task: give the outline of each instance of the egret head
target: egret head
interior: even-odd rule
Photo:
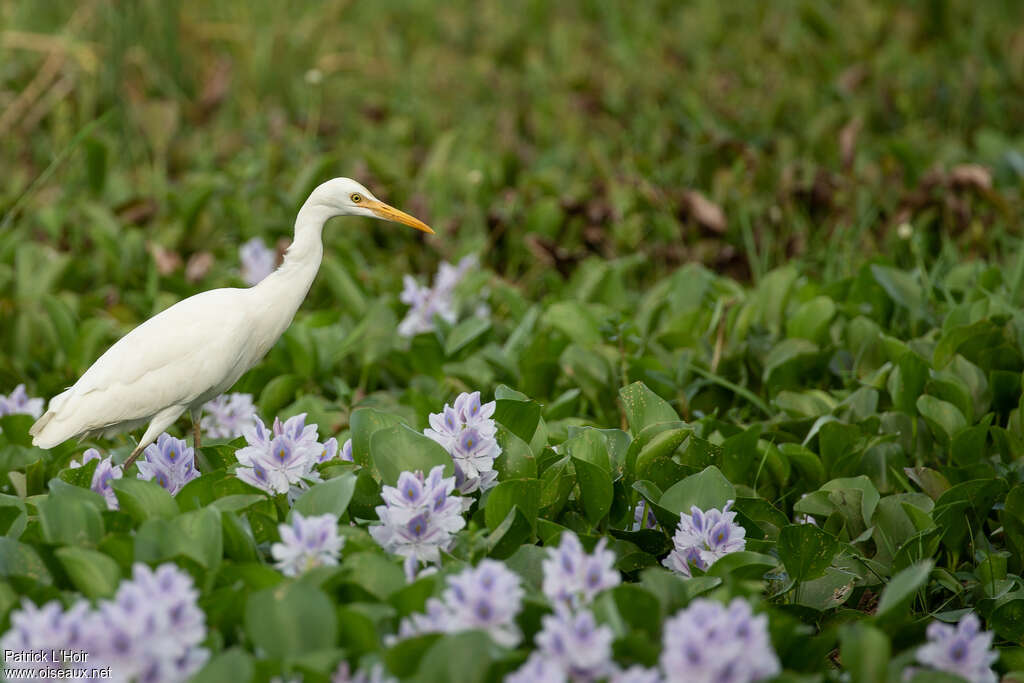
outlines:
[[[314,189],[306,203],[308,205],[321,205],[332,211],[331,216],[355,215],[364,216],[401,223],[430,234],[435,231],[418,219],[379,200],[361,184],[352,179],[341,177],[326,181]]]

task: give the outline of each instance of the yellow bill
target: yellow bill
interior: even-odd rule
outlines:
[[[385,203],[375,200],[367,200],[365,206],[371,210],[379,218],[407,225],[421,231],[430,234],[434,234],[434,231],[427,225],[418,219]]]

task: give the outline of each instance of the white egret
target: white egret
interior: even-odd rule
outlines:
[[[144,448],[188,410],[192,416],[195,446],[200,447],[198,415],[202,405],[227,390],[249,369],[262,359],[290,324],[318,272],[323,255],[322,228],[329,218],[348,215],[365,216],[401,223],[433,235],[431,228],[421,221],[378,200],[362,184],[347,178],[335,178],[316,187],[299,211],[295,221],[294,238],[279,268],[253,287],[215,289],[186,298],[144,322],[111,346],[73,386],[51,399],[47,410],[30,429],[34,445],[48,449],[74,437],[112,434],[149,425],[125,465],[130,465]]]

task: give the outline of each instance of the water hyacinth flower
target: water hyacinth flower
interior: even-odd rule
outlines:
[[[267,247],[262,238],[255,237],[242,244],[238,251],[241,264],[241,276],[248,286],[252,286],[258,283],[273,272],[276,268],[277,256],[275,251]]]
[[[172,564],[165,564],[154,570],[138,562],[133,568],[133,578],[121,583],[113,599],[100,602],[92,609],[86,601],[79,601],[65,611],[58,602],[50,602],[39,609],[26,600],[11,616],[11,628],[0,640],[0,648],[21,651],[64,649],[88,653],[88,667],[109,668],[121,680],[164,682],[169,683],[186,680],[204,664],[210,653],[199,645],[206,637],[205,615],[197,604],[198,595],[189,576]],[[40,666],[61,668],[59,664],[41,662]],[[78,668],[84,665],[68,663],[64,668]]]
[[[402,621],[399,631],[400,638],[428,632],[455,633],[471,629],[485,630],[496,643],[508,647],[516,647],[522,636],[514,620],[520,610],[524,592],[517,574],[509,570],[499,561],[485,559],[475,568],[470,568],[447,579],[447,587],[440,600],[434,598],[428,599],[426,615],[414,615]]]
[[[411,307],[398,327],[398,334],[407,337],[434,330],[434,318],[437,316],[449,323],[455,322],[457,315],[454,298],[454,289],[468,270],[476,264],[476,256],[467,256],[462,259],[456,267],[446,262],[441,263],[435,276],[433,287],[419,285],[413,277],[406,274],[403,278],[403,290],[399,297],[400,301]]]
[[[996,683],[997,677],[991,666],[998,657],[998,653],[990,649],[993,641],[993,633],[981,630],[978,617],[972,613],[962,616],[956,627],[936,621],[930,623],[926,631],[928,642],[916,650],[916,658],[920,663],[937,670],[961,676],[970,683]]]
[[[158,438],[156,442],[147,446],[143,452],[143,458],[137,462],[138,478],[144,480],[154,480],[172,495],[176,495],[187,483],[199,477],[199,473],[195,466],[194,450],[186,444],[185,440],[175,438],[164,432]]]
[[[119,509],[118,501],[110,483],[112,479],[121,479],[124,471],[120,465],[113,465],[111,455],[103,459],[96,448],[89,448],[83,453],[82,462],[72,460],[69,464],[69,468],[76,469],[93,460],[99,461],[94,471],[91,482],[91,490],[105,497],[108,510]]]
[[[258,417],[242,431],[248,445],[236,451],[235,456],[240,465],[235,472],[239,479],[272,495],[286,493],[294,495],[308,487],[310,483],[320,481],[320,475],[313,467],[327,456],[337,452],[337,442],[333,438],[324,444],[318,442],[317,425],[305,425],[306,414],[302,413],[283,422],[277,417],[269,430]]]
[[[200,426],[202,431],[212,438],[235,438],[243,435],[245,428],[251,425],[257,414],[252,395],[245,393],[232,393],[222,395],[204,404],[202,409],[205,414],[201,417]]]
[[[547,548],[547,558],[542,562],[543,576],[543,592],[555,605],[562,604],[574,607],[589,604],[600,591],[618,586],[622,579],[619,571],[614,568],[615,552],[606,549],[607,539],[603,538],[599,540],[592,554],[587,554],[575,533],[567,531],[562,533],[559,546]]]
[[[463,505],[460,497],[451,495],[455,488],[455,477],[443,478],[443,466],[435,466],[426,478],[421,471],[402,472],[395,487],[384,485],[381,495],[386,504],[375,508],[381,524],[369,527],[369,533],[386,551],[406,557],[405,568],[407,577],[411,579],[419,563],[439,563],[441,550],[448,550],[454,542],[453,534],[465,526],[465,520],[462,516]]]
[[[542,618],[542,629],[534,639],[541,656],[557,664],[572,681],[592,681],[609,676],[615,669],[611,658],[614,635],[608,626],[598,625],[592,613],[588,609],[574,612],[562,604],[556,606],[555,613]]]
[[[0,417],[15,414],[28,414],[38,419],[42,414],[45,401],[41,398],[29,398],[26,391],[24,384],[19,384],[15,388],[8,396],[0,395]]]
[[[687,608],[665,622],[663,633],[663,649],[659,660],[667,683],[696,683],[724,681],[747,683],[771,678],[780,672],[780,664],[769,639],[766,615],[753,615],[749,603],[737,597],[728,606],[706,599],[696,599]]]
[[[609,679],[609,683],[662,683],[662,678],[660,672],[656,669],[650,669],[637,665],[628,668],[628,669],[616,671]]]
[[[504,683],[564,683],[568,681],[567,675],[560,662],[545,656],[539,652],[535,651],[520,668],[504,678]]]
[[[452,405],[445,404],[441,413],[430,414],[429,419],[431,427],[424,430],[424,434],[445,448],[452,457],[455,465],[457,490],[464,495],[480,490],[487,490],[497,484],[497,473],[494,469],[494,461],[502,452],[496,440],[497,427],[493,418],[496,402],[481,403],[480,392],[461,393]]]
[[[632,527],[632,531],[637,531],[643,529],[656,529],[659,525],[652,509],[645,501],[641,500],[634,508],[634,522]],[[646,515],[643,513],[646,509]]]
[[[734,501],[730,500],[721,510],[711,509],[705,512],[693,505],[690,515],[682,515],[673,540],[675,548],[663,562],[664,566],[686,577],[692,577],[690,565],[706,570],[716,561],[727,554],[745,549],[745,529],[735,522],[736,513],[729,510]]]
[[[341,448],[339,456],[339,460],[350,462],[354,462],[353,454],[352,449],[352,439],[350,438],[345,441]]]
[[[334,566],[338,564],[341,550],[345,539],[337,534],[338,516],[331,514],[305,517],[297,511],[292,511],[291,524],[281,524],[278,528],[282,540],[271,545],[271,553],[275,561],[275,565],[285,576],[297,576],[313,568],[321,566]]]

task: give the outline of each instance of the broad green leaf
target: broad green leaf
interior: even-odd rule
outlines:
[[[613,496],[613,488],[611,476],[608,471],[589,461],[574,457],[574,466],[579,484],[584,511],[588,520],[595,525],[607,515],[611,507]]]
[[[928,395],[922,395],[917,400],[916,404],[919,412],[945,444],[949,444],[953,437],[968,426],[967,421],[963,414],[955,405]]]
[[[907,608],[917,591],[924,587],[934,565],[932,559],[919,562],[904,569],[893,576],[886,585],[882,592],[875,615],[875,619],[882,620],[888,617],[897,615]]]
[[[487,528],[494,530],[504,520],[513,506],[517,506],[530,523],[531,529],[535,529],[535,521],[539,511],[541,496],[541,482],[537,479],[514,479],[501,482],[489,492],[485,508],[485,517]]]
[[[495,421],[503,425],[516,436],[527,443],[531,441],[536,430],[541,414],[541,405],[531,400],[522,400],[507,398],[498,398],[496,402],[494,417]]]
[[[340,517],[344,514],[353,495],[355,489],[356,477],[355,473],[349,473],[316,484],[300,496],[292,508],[306,516],[314,515],[333,514]]]
[[[868,624],[861,622],[844,625],[840,631],[841,644],[840,655],[844,669],[850,673],[852,683],[874,683],[886,680],[886,674],[891,654],[891,645],[888,636],[880,630]]]
[[[32,546],[6,537],[0,537],[0,576],[8,578],[13,577],[21,577],[30,579],[40,584],[47,585],[51,584],[53,580],[45,564]]]
[[[111,597],[116,591],[121,578],[121,570],[116,561],[102,552],[78,547],[64,547],[56,550],[55,554],[77,590],[90,599]]]
[[[736,500],[736,488],[728,481],[717,467],[709,466],[701,472],[687,477],[664,492],[659,502],[660,507],[677,514],[688,514],[693,505],[704,511],[713,508],[721,508],[730,500]]]
[[[636,436],[645,428],[656,423],[678,421],[679,417],[675,410],[663,399],[641,382],[636,382],[620,389],[619,396],[625,410],[632,434]]]
[[[104,532],[103,520],[98,510],[90,504],[74,498],[57,496],[51,493],[36,502],[43,538],[49,543],[57,545],[82,546],[95,546],[103,536]]]
[[[447,336],[445,343],[445,355],[449,357],[454,356],[487,333],[491,327],[490,321],[486,318],[471,316],[456,325]]]
[[[404,425],[399,425],[384,428],[374,432],[370,440],[370,452],[373,465],[380,474],[383,483],[394,486],[397,482],[400,474],[404,471],[422,471],[426,476],[434,466],[443,466],[445,476],[452,476],[454,472],[453,459],[443,447],[431,439]]]
[[[371,466],[370,440],[374,433],[382,429],[397,426],[403,424],[401,418],[392,414],[382,412],[372,408],[358,408],[351,413],[350,423],[353,453],[353,458],[356,463],[363,466]]]
[[[154,481],[149,481],[127,477],[120,479],[112,479],[110,483],[118,500],[120,509],[139,522],[157,518],[171,518],[179,513],[179,509],[173,497],[162,487]]]
[[[337,620],[332,602],[326,594],[319,589],[305,583],[285,581],[277,586],[250,594],[246,603],[244,624],[246,634],[253,644],[271,657],[294,657],[302,654],[335,646],[337,637]]]
[[[233,647],[215,655],[190,679],[191,683],[221,683],[225,681],[231,681],[235,683],[251,683],[254,673],[254,667],[252,655],[237,647]]]
[[[840,549],[839,543],[835,537],[812,524],[787,525],[781,529],[777,544],[779,557],[785,566],[790,578],[796,581],[804,581],[822,576]]]

